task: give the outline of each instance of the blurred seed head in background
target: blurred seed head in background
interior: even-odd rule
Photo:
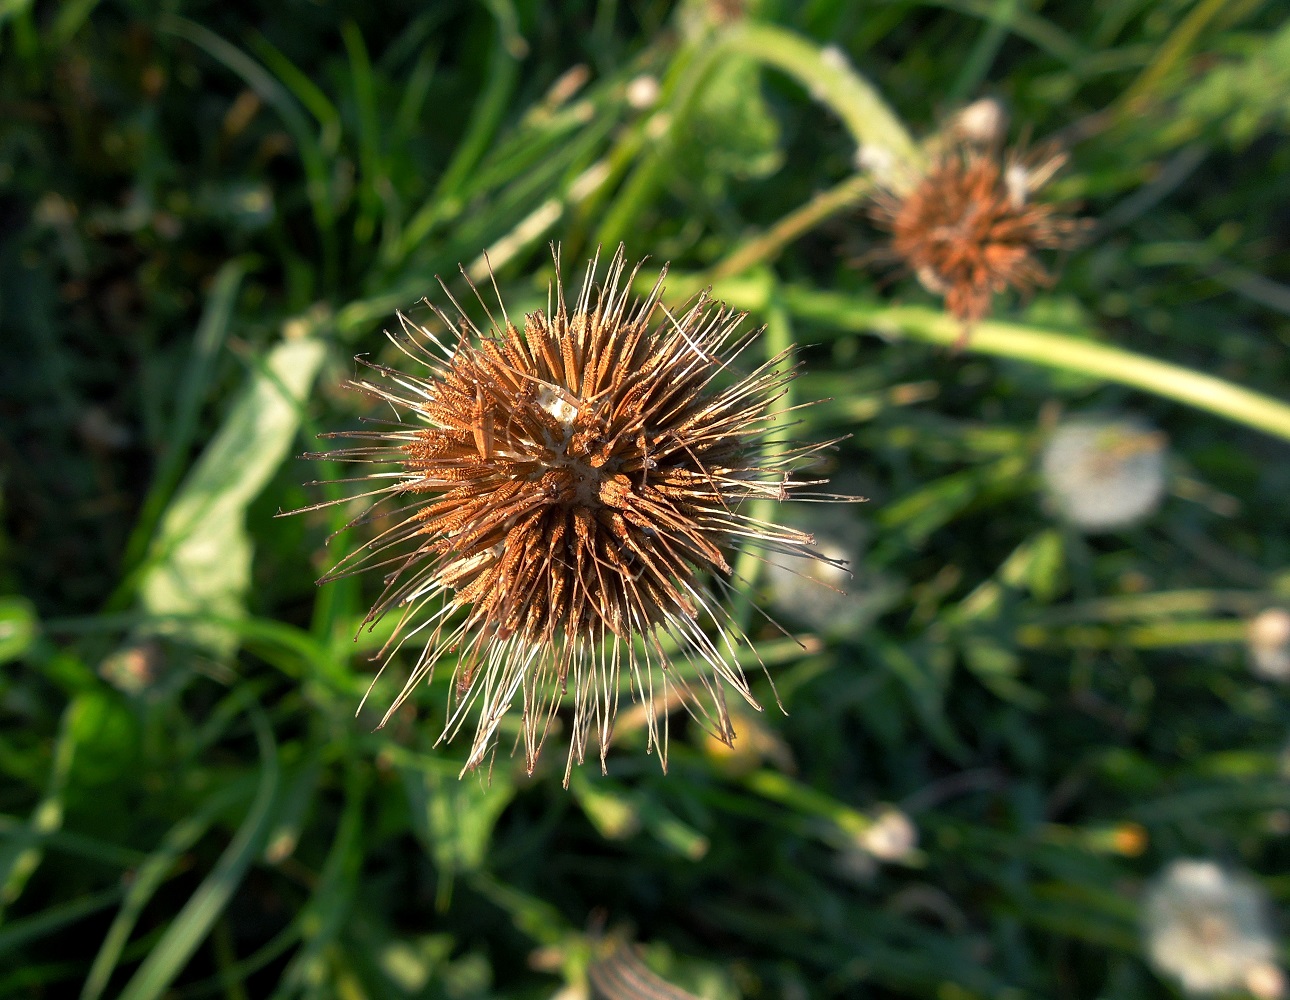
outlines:
[[[855,509],[831,505],[791,505],[784,517],[784,523],[811,535],[815,540],[815,550],[827,558],[807,563],[799,560],[772,560],[767,567],[766,582],[769,602],[778,619],[787,626],[801,624],[822,636],[836,638],[855,637],[869,627],[880,615],[900,599],[901,587],[892,579],[863,564],[871,528],[857,516]],[[852,478],[844,468],[834,479],[834,485],[845,484],[840,492],[861,493],[859,481],[852,491]]]
[[[1078,417],[1063,422],[1052,433],[1044,449],[1040,468],[1047,496],[1056,513],[1084,532],[1095,533],[1128,527],[1144,520],[1155,512],[1164,498],[1167,482],[1165,435],[1136,419]]]
[[[815,538],[815,549],[828,559],[808,563],[777,561],[768,565],[767,576],[771,603],[776,610],[791,619],[809,625],[814,629],[832,631],[838,623],[838,615],[850,606],[854,567],[863,547],[864,531],[849,511],[833,508],[817,514],[792,513],[786,522],[809,533]]]
[[[1228,871],[1211,861],[1182,859],[1171,862],[1148,888],[1143,900],[1143,921],[1148,957],[1159,973],[1177,981],[1185,991],[1196,996],[1244,988],[1262,1000],[1274,1000],[1285,994],[1284,976],[1276,963],[1277,945],[1270,930],[1264,894],[1249,878]]]
[[[1009,289],[1022,293],[1053,284],[1053,275],[1039,262],[1038,251],[1074,247],[1085,224],[1068,216],[1068,207],[1034,200],[1067,160],[1067,155],[1051,146],[1003,153],[992,137],[1002,131],[1006,119],[1000,105],[977,102],[950,120],[948,144],[939,137],[931,143],[930,161],[922,175],[909,180],[878,171],[875,175],[880,186],[869,211],[876,225],[890,233],[890,256],[903,263],[930,293],[944,297],[945,308],[963,324],[964,335],[990,312],[994,296]]]
[[[1285,681],[1290,679],[1290,613],[1281,608],[1267,608],[1249,621],[1247,639],[1251,669],[1256,675],[1269,680]]]

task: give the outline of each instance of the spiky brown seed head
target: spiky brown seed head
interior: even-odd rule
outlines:
[[[1084,222],[1068,217],[1066,206],[1034,202],[1034,198],[1066,161],[1066,154],[1049,148],[1025,154],[1014,151],[1002,156],[993,148],[962,144],[936,156],[922,176],[902,192],[884,188],[872,202],[871,215],[877,224],[891,233],[890,253],[905,264],[929,291],[943,296],[947,310],[961,322],[966,333],[990,311],[993,295],[1009,288],[1022,292],[1051,285],[1053,278],[1037,259],[1037,250],[1072,248],[1085,228]]]
[[[439,332],[400,316],[405,336],[392,338],[421,373],[369,363],[376,376],[351,384],[409,418],[374,430],[344,434],[362,443],[326,454],[328,458],[395,466],[366,476],[368,497],[392,501],[388,524],[360,549],[346,556],[325,580],[379,566],[386,584],[367,621],[396,610],[401,617],[384,656],[414,637],[423,648],[386,720],[443,659],[454,661],[453,689],[443,738],[450,738],[473,715],[475,733],[465,769],[479,765],[492,750],[501,719],[518,699],[527,767],[532,770],[556,711],[570,701],[569,769],[583,758],[594,733],[603,762],[622,688],[645,706],[649,743],[666,766],[667,713],[654,707],[683,702],[697,721],[727,744],[735,738],[724,700],[728,687],[756,706],[735,654],[738,630],[708,586],[729,587],[729,552],[737,542],[788,556],[815,558],[810,535],[755,519],[745,508],[756,499],[784,500],[796,488],[817,484],[792,479],[792,470],[823,446],[792,447],[774,438],[777,403],[794,373],[779,356],[740,377],[728,365],[755,335],[738,332],[744,317],[701,295],[674,313],[661,304],[662,274],[645,300],[630,298],[639,265],[627,275],[621,246],[599,285],[594,259],[571,306],[558,274],[545,310],[527,314],[521,330],[502,312],[480,329],[451,297],[455,318],[431,305],[443,329]]]

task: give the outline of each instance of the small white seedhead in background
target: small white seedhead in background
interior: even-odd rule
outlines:
[[[795,527],[811,534],[814,539],[813,549],[823,558],[804,565],[799,561],[771,561],[767,567],[766,581],[771,603],[777,611],[814,628],[824,630],[837,623],[839,614],[845,614],[852,602],[853,569],[863,549],[864,530],[851,514],[844,510],[830,510],[824,512],[805,514],[798,512],[786,519]]]
[[[1250,620],[1247,631],[1247,639],[1251,670],[1263,679],[1285,681],[1290,680],[1290,613],[1281,608],[1268,608]]]
[[[919,831],[907,814],[896,806],[880,805],[869,814],[870,824],[854,835],[838,853],[836,861],[838,874],[849,881],[861,884],[871,882],[878,873],[880,864],[909,863],[917,850]]]
[[[1283,980],[1276,962],[1277,945],[1271,934],[1263,894],[1253,880],[1231,873],[1211,861],[1182,859],[1172,862],[1150,885],[1143,899],[1143,928],[1148,958],[1159,973],[1176,980],[1188,994],[1204,995],[1227,990],[1248,989],[1263,1000],[1275,1000],[1284,994]]]
[[[945,131],[955,140],[975,145],[989,147],[1001,144],[1006,137],[1009,116],[1002,103],[995,98],[982,98],[963,107],[950,118]]]
[[[1028,170],[1024,165],[1018,162],[1012,162],[1005,167],[1004,174],[1004,184],[1007,191],[1010,204],[1015,209],[1022,209],[1027,202],[1032,189]]]
[[[635,109],[640,110],[648,109],[656,104],[660,96],[660,84],[656,77],[649,74],[642,74],[633,78],[627,85],[625,95],[628,105]]]
[[[1278,966],[1271,962],[1265,962],[1252,967],[1246,972],[1244,987],[1258,1000],[1281,1000],[1286,994],[1285,974]]]
[[[829,45],[820,50],[821,61],[833,69],[847,71],[851,70],[851,62],[845,51],[835,45]]]
[[[855,163],[857,170],[870,176],[880,188],[901,192],[909,190],[917,180],[916,174],[903,164],[889,148],[871,144],[866,144],[858,147],[855,154]]]
[[[1076,527],[1087,532],[1109,531],[1137,524],[1154,513],[1162,501],[1167,483],[1165,435],[1134,419],[1074,418],[1055,428],[1042,454],[1041,470],[1047,495],[1057,512]]]
[[[905,860],[916,850],[918,843],[918,832],[916,826],[905,812],[893,806],[881,806],[874,815],[872,824],[859,837],[860,845],[877,860],[888,862],[897,862]]]

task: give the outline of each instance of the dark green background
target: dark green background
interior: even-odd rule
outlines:
[[[954,353],[934,298],[881,256],[881,239],[855,201],[785,245],[762,243],[779,220],[853,174],[855,138],[806,81],[751,57],[694,3],[216,3],[0,0],[0,592],[0,869],[0,993],[19,996],[547,997],[584,976],[593,913],[646,943],[653,968],[704,997],[1132,998],[1171,995],[1142,962],[1137,904],[1143,880],[1176,856],[1208,856],[1254,872],[1277,904],[1290,899],[1285,691],[1248,672],[1242,619],[1290,596],[1289,438],[1179,402],[1175,368],[1131,388],[1071,366],[1033,366],[971,344]],[[512,315],[543,303],[556,239],[571,277],[597,244],[672,263],[675,292],[699,288],[737,247],[766,248],[715,286],[804,360],[802,438],[847,436],[828,472],[872,502],[837,513],[867,540],[854,587],[869,620],[801,650],[748,616],[786,707],[747,723],[746,755],[726,761],[674,720],[669,774],[625,731],[603,778],[589,765],[565,792],[558,744],[531,780],[503,753],[490,776],[457,781],[462,745],[433,748],[448,695],[443,669],[409,715],[374,733],[372,709],[353,714],[371,675],[372,637],[352,642],[377,581],[313,585],[355,536],[324,544],[344,512],[272,517],[337,493],[300,483],[342,474],[326,462],[298,460],[319,431],[355,426],[369,406],[340,385],[404,308],[490,249]],[[1000,327],[1114,345],[1281,398],[1290,394],[1290,29],[1282,2],[817,1],[750,4],[749,17],[822,47],[838,48],[920,138],[964,101],[994,95],[1011,109],[1013,138],[1064,138],[1073,160],[1052,188],[1097,222],[1085,247],[1049,258],[1061,281],[1027,300],[998,299]],[[1055,520],[1043,502],[1034,459],[1061,412],[1137,413],[1169,435],[1171,493],[1155,517],[1125,531],[1087,538]],[[921,833],[919,854],[857,876],[853,833],[883,801],[906,808]],[[188,615],[159,619],[158,575],[204,544],[214,552]],[[306,356],[319,364],[304,405],[255,408]],[[627,82],[646,73],[662,82],[658,106],[632,107]],[[574,96],[552,101],[552,83],[579,64],[589,80]],[[410,662],[400,655],[373,697],[381,704]],[[764,580],[749,595],[770,608]]]

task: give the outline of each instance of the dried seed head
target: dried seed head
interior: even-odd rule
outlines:
[[[1048,149],[1025,155],[1014,151],[1001,158],[994,147],[963,143],[935,157],[925,173],[911,184],[884,187],[874,200],[870,213],[877,224],[891,233],[890,254],[905,264],[928,290],[944,297],[947,310],[962,323],[965,334],[989,312],[994,294],[1009,288],[1023,292],[1052,284],[1052,277],[1037,260],[1036,251],[1072,247],[1085,225],[1064,215],[1062,207],[1034,202],[1034,197],[1066,161],[1065,154]]]
[[[328,453],[329,458],[397,467],[365,476],[367,497],[392,504],[384,530],[343,560],[325,580],[380,567],[386,584],[367,621],[396,611],[400,619],[383,657],[414,638],[421,647],[415,667],[385,720],[445,658],[454,660],[453,693],[442,738],[451,738],[473,714],[475,733],[466,769],[479,765],[494,745],[499,722],[518,698],[527,766],[531,771],[565,693],[571,703],[569,765],[582,761],[594,733],[603,763],[622,686],[645,705],[649,742],[666,765],[666,713],[654,709],[680,700],[700,724],[727,744],[735,737],[725,702],[727,687],[756,705],[735,654],[738,632],[706,584],[728,587],[728,550],[736,542],[779,554],[817,559],[809,534],[760,521],[741,509],[755,499],[782,500],[809,483],[791,478],[791,471],[823,446],[793,447],[774,439],[777,402],[794,373],[777,357],[739,378],[727,365],[754,337],[739,333],[742,317],[701,295],[674,314],[661,303],[662,274],[645,300],[632,300],[621,246],[599,286],[593,259],[572,305],[557,275],[547,309],[526,315],[521,331],[501,308],[500,323],[475,293],[489,320],[481,330],[452,298],[454,318],[431,306],[450,337],[400,316],[406,336],[393,339],[422,373],[369,364],[376,376],[352,384],[410,419],[340,436],[361,439],[358,445]],[[717,639],[708,633],[713,621],[725,630]]]

